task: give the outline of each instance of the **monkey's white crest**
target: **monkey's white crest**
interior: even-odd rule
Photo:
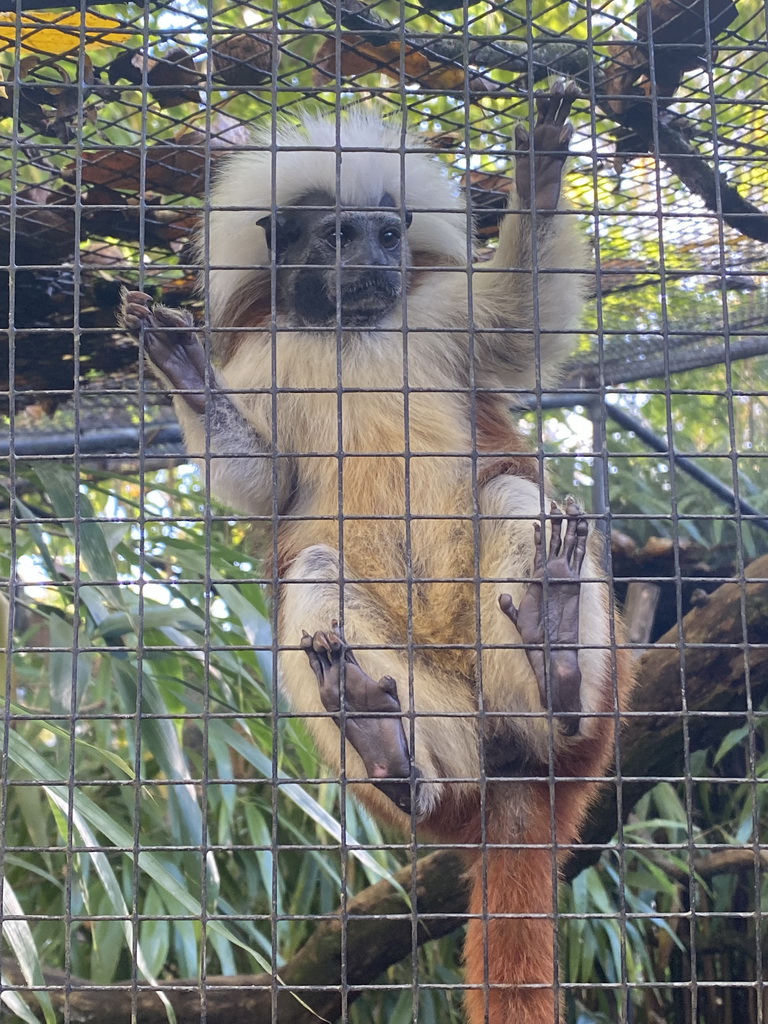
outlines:
[[[256,222],[276,209],[292,205],[310,192],[325,191],[344,208],[379,207],[385,193],[414,215],[407,237],[413,258],[419,265],[466,266],[468,259],[468,220],[463,199],[441,162],[424,151],[424,138],[402,132],[396,123],[386,123],[375,109],[354,110],[335,116],[305,115],[300,125],[278,124],[274,139],[269,131],[255,132],[252,149],[229,156],[217,172],[210,195],[209,211],[204,216],[195,242],[202,266],[209,268],[203,285],[215,297],[212,318],[232,303],[247,280],[252,294],[255,277],[263,277],[263,290],[269,294],[270,256],[264,231]]]

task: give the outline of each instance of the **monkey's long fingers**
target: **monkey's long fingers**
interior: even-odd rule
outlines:
[[[568,520],[563,551],[564,560],[570,571],[575,575],[579,575],[586,547],[586,539],[588,531],[586,520],[573,518]]]
[[[540,90],[536,92],[535,98],[537,113],[537,118],[536,125],[540,125],[548,121],[552,121],[553,107],[555,111],[560,104],[560,96],[563,90],[563,84],[562,80],[556,80],[549,90]]]
[[[329,636],[337,639],[339,643],[338,647],[334,647],[334,651],[339,651],[341,659],[349,664],[359,667],[359,663],[353,651],[347,644],[343,629],[338,620],[333,619],[331,623],[331,632]]]
[[[558,139],[558,146],[564,151],[568,152],[569,150],[570,144],[574,131],[573,125],[567,122],[561,129]]]
[[[568,520],[563,552],[567,565],[579,574],[586,550],[586,540],[588,533],[588,525],[582,514],[582,508],[570,494],[566,499],[566,513]]]
[[[551,524],[550,547],[550,558],[556,557],[560,554],[561,546],[561,532],[564,515],[555,502],[552,502],[550,508]]]
[[[304,650],[308,657],[309,663],[317,679],[319,686],[322,688],[325,678],[325,667],[319,655],[314,649],[313,637],[304,630],[302,636],[300,643],[300,648]]]
[[[501,610],[512,622],[516,627],[518,623],[518,610],[510,594],[505,593],[500,595],[498,599]]]
[[[130,330],[138,333],[142,325],[151,315],[151,297],[145,293],[121,289],[121,301],[120,318],[123,325]]]
[[[318,631],[312,636],[312,647],[314,652],[326,660],[329,665],[338,660],[338,656],[342,649],[342,642],[335,634]]]
[[[565,125],[574,101],[579,93],[578,87],[572,82],[558,79],[552,85],[549,91],[541,91],[536,94],[536,103],[538,115],[536,125],[547,123]]]
[[[546,534],[540,522],[534,522],[533,526],[534,530],[534,558],[532,572],[534,578],[540,578],[544,575],[544,571],[546,562]]]
[[[515,126],[515,147],[519,152],[524,153],[529,151],[531,147],[531,138],[530,133],[524,124],[520,123]]]
[[[132,303],[139,303],[150,307],[154,301],[152,296],[145,292],[123,288],[121,291],[121,300]]]
[[[178,334],[180,343],[185,344],[189,343],[184,334],[185,329],[195,326],[190,311],[159,305],[155,305],[152,310],[153,319],[159,327],[174,329]],[[191,335],[191,339],[196,341],[195,335]]]
[[[562,87],[559,106],[555,116],[555,123],[565,125],[566,121],[570,114],[574,103],[581,93],[575,81],[569,80],[561,83]]]
[[[352,651],[347,646],[343,628],[337,619],[331,620],[331,632],[329,635],[337,638],[340,642],[340,649],[343,649],[345,659],[353,663],[357,664],[356,660]]]
[[[540,125],[546,123],[564,123],[565,117],[560,120],[559,115],[565,89],[565,84],[563,80],[557,79],[548,90],[537,91],[536,96],[537,119],[536,124]]]
[[[580,575],[586,552],[588,534],[589,530],[587,521],[584,518],[578,521],[576,532],[576,545],[572,565],[575,571]]]

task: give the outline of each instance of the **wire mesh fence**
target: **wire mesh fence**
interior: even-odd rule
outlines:
[[[761,1024],[767,1016],[763,967],[768,589],[765,437],[768,389],[768,112],[765,7],[753,0],[649,0],[634,4],[397,2],[66,4],[61,0],[0,0],[0,389],[3,397],[0,634],[5,685],[0,830],[2,941],[0,1016],[16,1021],[384,1022]]]

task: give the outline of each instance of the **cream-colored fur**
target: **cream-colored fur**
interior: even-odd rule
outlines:
[[[300,128],[284,127],[228,161],[216,180],[198,240],[215,355],[219,357],[216,380],[266,443],[264,453],[244,459],[206,450],[205,423],[178,397],[175,403],[191,452],[206,461],[212,490],[229,505],[256,516],[289,513],[279,526],[279,547],[287,569],[280,591],[279,631],[281,683],[297,713],[322,713],[317,683],[304,652],[297,649],[303,631],[327,630],[339,618],[362,666],[374,678],[389,674],[396,680],[402,708],[415,713],[405,727],[425,783],[426,816],[439,805],[447,778],[461,780],[469,793],[479,775],[478,710],[518,713],[515,732],[546,764],[551,734],[558,744],[578,744],[588,738],[595,722],[583,718],[579,737],[563,740],[542,711],[538,688],[524,651],[497,646],[521,642],[513,626],[498,608],[498,594],[509,591],[519,602],[532,567],[534,520],[550,507],[542,488],[517,476],[501,475],[477,489],[477,401],[489,401],[515,437],[509,412],[516,390],[553,383],[575,341],[588,258],[572,215],[540,216],[534,243],[530,212],[519,212],[513,199],[493,261],[473,267],[471,226],[456,188],[438,161],[423,152],[423,143],[370,114],[353,113],[337,119],[308,119]],[[416,266],[403,310],[373,331],[283,331],[269,317],[270,255],[257,219],[319,187],[327,187],[345,207],[374,207],[386,191],[414,215],[407,239]],[[589,647],[581,652],[583,713],[602,709],[611,640],[606,589],[596,553],[589,550],[580,607]],[[343,739],[330,717],[310,720],[324,758],[338,767]],[[364,778],[364,765],[348,743],[343,756],[349,778]],[[387,801],[368,785],[368,798],[382,805]],[[258,320],[256,299],[266,303],[267,317]],[[504,394],[483,394],[478,388],[508,389]]]

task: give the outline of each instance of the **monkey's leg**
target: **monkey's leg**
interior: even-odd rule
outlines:
[[[565,512],[548,518],[543,532],[535,527],[541,516],[541,497],[537,485],[513,476],[501,476],[480,490],[481,604],[481,659],[482,707],[487,710],[486,757],[490,756],[527,774],[548,768],[551,749],[574,751],[577,745],[602,733],[605,720],[598,717],[614,707],[614,662],[608,587],[601,561],[601,538],[593,532],[587,536],[585,521],[574,503]],[[527,650],[508,646],[515,642],[529,646]],[[544,712],[548,709],[554,714],[554,723]]]
[[[341,570],[338,551],[324,545],[313,545],[298,553],[279,586],[280,684],[296,714],[305,714],[324,761],[339,768],[343,742],[345,773],[349,779],[377,779],[379,755],[382,751],[398,797],[394,803],[374,785],[355,785],[356,793],[378,814],[407,829],[409,822],[402,814],[401,792],[415,782],[411,795],[413,817],[443,835],[440,819],[446,800],[471,800],[472,784],[466,780],[478,778],[477,711],[472,691],[465,681],[438,677],[420,660],[409,658],[406,651],[393,648],[398,631],[371,594],[364,581],[356,579],[348,566]],[[321,684],[308,656],[304,633],[314,634],[331,632],[330,623],[342,619],[345,643],[331,655],[321,650],[327,673]],[[346,675],[345,710],[350,701],[350,673],[352,702],[358,709],[348,716],[343,734],[334,720],[341,707],[338,690],[342,664]],[[394,681],[397,696],[390,694],[387,679]],[[347,724],[354,723],[355,733],[347,732]],[[402,718],[394,712],[400,706]],[[372,710],[384,706],[389,711]]]
[[[559,204],[564,164],[567,158],[573,128],[567,121],[573,102],[580,92],[573,82],[555,81],[549,93],[539,93],[536,98],[537,120],[532,133],[522,124],[516,126],[515,137],[517,149],[521,152],[516,161],[516,188],[521,208],[549,212],[556,210]]]
[[[332,631],[303,635],[301,642],[318,682],[322,703],[362,759],[368,775],[379,789],[398,807],[406,813],[411,812],[411,794],[415,789],[419,772],[412,766],[403,726],[402,711],[395,681],[391,676],[384,676],[377,682],[361,668],[353,652],[346,644],[339,623],[332,623]],[[340,715],[343,701],[344,711]]]
[[[524,644],[531,645],[526,653],[538,683],[542,706],[551,708],[556,713],[571,713],[560,721],[567,736],[578,733],[582,677],[578,659],[580,617],[579,604],[582,566],[584,562],[588,529],[582,510],[572,497],[568,497],[564,514],[559,509],[555,502],[551,503],[551,530],[549,540],[538,521],[533,526],[535,552],[531,582],[518,608],[508,592],[499,596],[500,608],[514,623]],[[562,536],[563,522],[566,530]]]

